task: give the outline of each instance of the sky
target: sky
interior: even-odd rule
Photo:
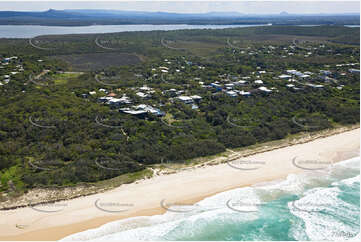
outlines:
[[[75,1],[30,1],[26,0],[20,1],[8,1],[0,0],[0,11],[43,11],[51,8],[59,10],[66,9],[103,9],[122,10],[149,11],[154,12],[158,11],[165,12],[192,13],[219,12],[238,12],[248,14],[278,14],[284,11],[293,14],[298,14],[302,13],[306,14],[329,13],[360,13],[360,2],[358,1],[296,1],[191,1],[185,0],[181,1],[177,0],[159,1],[150,0],[136,1]]]

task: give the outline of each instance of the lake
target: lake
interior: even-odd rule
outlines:
[[[52,35],[75,34],[107,33],[137,31],[169,30],[190,29],[216,29],[231,28],[246,27],[263,26],[267,26],[266,24],[262,25],[192,25],[180,24],[178,25],[102,25],[80,26],[51,26],[29,25],[0,25],[0,38],[31,38],[42,35]]]

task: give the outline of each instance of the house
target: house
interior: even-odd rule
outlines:
[[[232,83],[228,83],[224,85],[227,90],[232,90],[234,88],[234,84]]]
[[[123,104],[131,104],[132,102],[128,96],[124,95],[120,98],[108,97],[101,97],[98,99],[99,101],[107,104],[114,107],[118,107]]]
[[[248,92],[242,90],[238,92],[240,93],[239,94],[243,96],[250,96],[251,94],[252,93]]]
[[[150,95],[142,92],[137,92],[136,95],[142,98],[146,98],[150,97]]]
[[[124,104],[131,104],[132,102],[130,98],[124,94],[120,99],[121,99]]]
[[[299,77],[303,75],[303,73],[296,70],[287,70],[287,73],[298,76]]]
[[[99,100],[99,101],[103,103],[105,103],[114,98],[110,97],[101,97],[97,99]]]
[[[112,98],[108,100],[107,104],[108,104],[113,107],[119,107],[122,103],[123,105],[123,100],[119,98]]]
[[[222,89],[221,85],[217,83],[211,83],[210,86],[214,88],[218,91],[221,91]]]
[[[234,83],[235,85],[240,84],[238,85],[243,85],[247,83],[247,81],[242,80],[238,80],[240,81]]]
[[[212,87],[218,88],[221,88],[221,85],[215,82],[210,84]]]
[[[197,95],[191,95],[193,96],[189,96],[196,102],[198,102],[203,98],[201,96]]]
[[[258,89],[264,92],[269,93],[273,91],[271,90],[266,87],[262,86],[263,87],[259,87]]]
[[[306,78],[310,77],[310,75],[304,74],[298,77],[305,79],[303,78]]]
[[[349,72],[352,73],[360,73],[360,70],[356,69],[349,69]]]
[[[108,93],[106,89],[101,88],[97,91],[101,92]]]
[[[193,103],[193,99],[191,97],[185,96],[178,96],[176,99],[184,103],[185,104],[191,104]]]
[[[175,92],[177,93],[175,94],[180,95],[185,93],[185,91],[184,90],[180,90]]]
[[[123,108],[119,110],[121,112],[144,118],[147,114],[151,114],[157,116],[164,116],[165,114],[165,113],[156,108],[153,107],[149,105],[144,104],[140,104],[140,105],[133,106],[130,108]]]
[[[148,113],[144,110],[133,110],[129,108],[123,108],[118,110],[120,111],[118,112],[121,112],[135,116],[141,118],[145,118],[147,114]]]
[[[328,75],[332,74],[332,72],[327,70],[320,70],[320,73],[324,75]]]
[[[342,90],[344,86],[345,85],[341,85],[336,87],[338,90]]]
[[[148,91],[146,92],[152,91],[152,88],[151,88],[147,86],[142,86],[144,87],[140,87],[139,90],[144,91]]]
[[[281,79],[288,79],[292,77],[292,76],[284,74],[281,74],[283,75],[277,76]]]
[[[308,83],[305,85],[315,88],[323,88],[324,86],[323,85],[319,85]]]
[[[192,110],[198,109],[200,107],[198,105],[194,104],[192,104],[191,107]]]
[[[143,110],[151,114],[158,116],[164,116],[165,114],[165,113],[156,108],[153,107],[149,105],[141,104],[140,105],[134,106],[132,107],[135,108],[137,110]]]
[[[109,97],[114,97],[118,96],[114,93],[112,92],[107,95]]]
[[[236,97],[239,95],[234,91],[226,91],[226,94],[231,97]]]
[[[175,97],[177,94],[176,95],[177,90],[173,88],[171,89],[170,89],[163,91],[162,92],[163,95],[167,95],[171,97]]]

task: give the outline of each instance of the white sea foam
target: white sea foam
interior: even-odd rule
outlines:
[[[350,169],[359,169],[360,156],[337,164],[332,167],[331,172],[319,171],[296,174],[290,174],[287,179],[268,183],[264,183],[254,186],[229,190],[204,199],[196,204],[195,209],[186,213],[180,213],[168,211],[162,215],[136,217],[108,223],[96,229],[89,230],[66,237],[63,241],[74,240],[174,240],[180,238],[190,238],[202,230],[209,230],[209,227],[225,224],[239,224],[247,222],[256,221],[259,216],[258,211],[258,205],[263,204],[285,194],[298,195],[300,199],[288,204],[289,211],[300,220],[293,222],[289,232],[290,236],[299,240],[309,239],[314,240],[333,240],[342,239],[355,232],[354,224],[345,224],[336,217],[342,217],[347,221],[354,221],[353,215],[359,213],[358,208],[345,202],[338,197],[340,190],[337,186],[341,183],[349,185],[359,182],[360,176],[340,180],[336,182],[332,172],[341,168]],[[263,237],[261,233],[259,238]]]
[[[360,175],[359,175],[355,177],[342,180],[341,182],[347,185],[351,185],[357,182],[360,183]]]
[[[237,212],[227,207],[227,201],[231,200],[236,202],[240,201],[245,204],[259,204],[260,202],[252,187],[245,187],[223,192],[207,198],[197,203],[196,209],[194,211],[187,213],[181,213],[169,211],[162,215],[136,217],[113,222],[104,225],[96,229],[93,229],[71,235],[62,239],[63,241],[86,240],[93,240],[97,239],[106,240],[155,240],[159,239],[169,232],[180,225],[184,222],[198,224],[202,221],[213,221],[215,218],[220,219],[228,214],[236,213]],[[255,215],[245,213],[244,216],[238,218],[244,221],[248,219],[255,219]],[[246,206],[242,206],[242,210],[246,210]]]
[[[359,170],[360,168],[360,156],[356,157],[350,159],[335,163],[334,166],[339,167],[343,167],[351,169]]]
[[[287,203],[291,212],[291,213],[300,218],[304,221],[306,233],[310,240],[332,240],[347,239],[355,234],[355,229],[360,225],[355,221],[355,217],[359,212],[359,208],[340,199],[339,196],[342,191],[337,187],[331,186],[333,187],[321,188],[315,188],[306,192],[302,198],[294,202]]]

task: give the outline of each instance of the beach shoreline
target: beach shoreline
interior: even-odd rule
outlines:
[[[293,157],[301,157],[305,159],[321,160],[331,162],[339,162],[359,155],[360,143],[360,130],[359,128],[325,137],[321,137],[308,142],[295,144],[247,156],[247,160],[263,161],[264,165],[252,170],[246,170],[234,169],[226,163],[202,167],[167,175],[162,175],[135,183],[121,185],[120,187],[100,193],[65,201],[62,202],[67,205],[64,210],[53,213],[43,213],[27,207],[4,211],[0,211],[0,240],[57,240],[72,234],[97,227],[113,221],[132,217],[153,215],[165,213],[167,211],[159,205],[162,199],[174,202],[192,204],[215,194],[232,189],[285,178],[290,174],[306,171],[293,165],[291,161]],[[134,209],[118,213],[107,213],[95,208],[94,203],[97,199],[104,199],[104,201],[120,201],[134,205]]]

